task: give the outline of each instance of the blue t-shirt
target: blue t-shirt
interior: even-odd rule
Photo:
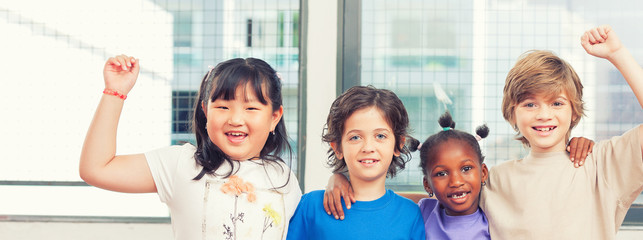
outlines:
[[[349,210],[344,206],[345,220],[338,220],[326,213],[323,207],[323,201],[324,191],[318,190],[303,195],[292,218],[291,219],[287,239],[380,239],[385,240],[406,239],[425,240],[424,223],[418,206],[410,200],[400,196],[389,190],[380,198],[373,201],[356,201]]]
[[[436,199],[424,198],[419,201],[420,210],[421,210],[425,224],[426,234],[426,239],[446,239],[469,239],[473,240],[484,239],[490,239],[487,218],[480,208],[473,214],[460,216],[448,216],[444,210]]]

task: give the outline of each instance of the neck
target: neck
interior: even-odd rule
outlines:
[[[372,201],[377,199],[381,197],[386,193],[385,184],[386,177],[385,176],[379,179],[369,181],[367,180],[360,179],[356,177],[354,179],[351,175],[351,185],[353,189],[354,195],[356,200],[361,201]]]

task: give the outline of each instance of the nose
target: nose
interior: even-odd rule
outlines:
[[[449,186],[453,188],[457,188],[463,185],[464,185],[464,181],[462,175],[458,172],[450,175],[449,182]]]
[[[537,116],[536,114],[537,119],[550,119],[552,115],[552,110],[549,106],[545,105],[538,109],[538,111]]]
[[[367,153],[374,152],[375,148],[374,143],[375,142],[374,140],[369,138],[365,138],[363,142],[362,151],[362,152]]]
[[[240,111],[236,111],[235,110],[231,111],[231,114],[228,119],[228,124],[232,126],[239,126],[244,124],[243,115],[244,114]]]

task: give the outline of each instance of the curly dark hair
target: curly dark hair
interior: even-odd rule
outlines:
[[[407,147],[403,144],[405,139],[408,135],[408,129],[409,121],[407,112],[401,100],[392,91],[384,89],[378,89],[372,86],[356,86],[349,89],[335,100],[330,109],[327,119],[322,140],[328,143],[335,143],[338,149],[341,149],[341,143],[345,122],[355,111],[370,107],[376,107],[383,113],[395,136],[395,150],[401,153],[399,157],[394,156],[387,172],[387,177],[393,177],[400,170],[404,169],[405,165],[410,159],[410,153]],[[338,159],[331,147],[328,151],[328,158],[327,165],[332,168],[334,173],[347,171],[345,159]]]

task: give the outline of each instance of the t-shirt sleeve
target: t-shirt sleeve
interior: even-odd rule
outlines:
[[[421,213],[420,214],[419,208],[416,212],[415,219],[413,223],[413,225],[411,229],[411,234],[410,239],[417,240],[425,240],[425,234],[426,236],[424,220]]]
[[[177,146],[170,146],[150,151],[145,153],[145,156],[154,180],[160,200],[165,203],[171,202],[173,190],[173,183],[179,169],[179,165],[182,160],[185,161],[185,158],[194,153],[194,146],[188,144]]]
[[[426,221],[431,213],[437,202],[435,199],[427,198],[423,198],[418,201],[418,205],[420,209],[420,211],[422,215],[423,220],[425,220]]]
[[[640,193],[643,186],[643,158],[641,152],[641,146],[639,132],[639,125],[624,134],[598,143],[598,146],[594,149],[593,156],[596,161],[596,167],[599,181],[604,181],[603,183],[611,190],[620,201],[628,205],[632,203]]]
[[[288,192],[285,193],[285,204],[287,207],[286,212],[288,219],[292,218],[295,212],[302,197],[302,193],[300,188],[299,183],[296,177],[292,171],[288,171],[290,172],[290,179],[288,185]],[[290,226],[286,226],[288,227],[287,231],[289,231]]]
[[[308,233],[306,226],[307,218],[308,214],[307,210],[309,205],[311,204],[310,199],[311,194],[306,194],[302,196],[300,201],[295,211],[293,216],[291,217],[288,229],[287,238],[288,240],[292,240],[307,239]]]

